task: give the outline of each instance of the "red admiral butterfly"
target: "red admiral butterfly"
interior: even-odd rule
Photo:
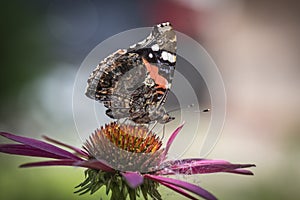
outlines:
[[[88,86],[86,90],[86,96],[102,103],[107,107],[106,114],[110,117],[116,119],[124,118],[129,119],[138,124],[145,124],[157,122],[164,124],[174,119],[165,110],[163,106],[166,100],[174,74],[176,59],[176,48],[177,42],[175,32],[169,22],[165,22],[154,26],[150,35],[144,40],[131,46],[127,49],[120,49],[107,57],[102,61],[91,74],[88,80]]]

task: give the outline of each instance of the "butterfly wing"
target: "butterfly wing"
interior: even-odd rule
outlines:
[[[136,44],[125,50],[119,50],[109,56],[102,61],[91,74],[88,80],[88,86],[86,90],[86,95],[90,98],[102,103],[108,108],[106,113],[109,117],[117,119],[124,118],[128,118],[137,123],[148,123],[157,119],[155,118],[163,117],[157,115],[157,111],[161,109],[165,101],[170,88],[174,73],[176,61],[176,35],[169,23],[162,23],[154,27],[150,35],[144,40]]]

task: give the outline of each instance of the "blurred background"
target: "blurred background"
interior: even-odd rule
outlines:
[[[0,41],[1,56],[0,101],[0,130],[37,138],[44,134],[78,146],[82,143],[77,136],[72,114],[72,91],[77,70],[85,57],[97,44],[115,34],[133,28],[149,26],[169,20],[175,29],[190,36],[202,44],[215,61],[223,77],[227,94],[227,114],[225,126],[219,142],[208,157],[216,159],[223,159],[239,163],[253,163],[258,166],[254,169],[255,177],[221,174],[215,174],[199,176],[200,185],[213,193],[220,199],[298,199],[300,195],[299,187],[300,183],[300,94],[299,90],[300,80],[299,56],[300,48],[300,6],[297,1],[287,0],[141,0],[121,1],[62,0],[42,1],[34,0],[22,1],[12,0],[0,3],[1,36]],[[92,196],[78,196],[73,193],[74,187],[83,180],[83,170],[63,167],[28,169],[18,169],[17,166],[32,159],[0,154],[0,199],[6,200],[29,199],[33,200],[48,199],[100,199],[102,190]],[[162,189],[167,196],[172,193],[166,189]],[[179,195],[174,199],[184,199]],[[8,141],[1,138],[0,143]]]

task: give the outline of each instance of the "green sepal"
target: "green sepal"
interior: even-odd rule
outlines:
[[[131,188],[127,183],[125,179],[121,176],[119,172],[115,171],[116,172],[107,172],[99,170],[87,169],[85,172],[85,179],[83,182],[76,186],[77,190],[73,193],[78,193],[81,195],[90,192],[90,194],[94,194],[97,191],[104,186],[106,186],[105,192],[108,196],[110,192],[111,194],[110,200],[126,200],[127,196],[131,200],[135,200],[142,194],[145,200],[148,200],[148,195],[155,200],[162,200],[160,193],[158,191],[159,183],[145,178],[143,184],[134,189]]]

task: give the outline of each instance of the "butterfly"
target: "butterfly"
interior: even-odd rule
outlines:
[[[106,115],[114,119],[128,119],[138,124],[150,124],[156,122],[164,124],[175,119],[167,113],[163,106],[169,93],[174,75],[176,60],[176,53],[177,43],[176,34],[169,22],[165,22],[154,26],[151,33],[146,39],[131,46],[127,49],[120,49],[108,56],[103,60],[98,65],[89,76],[87,88],[85,93],[87,97],[100,102],[107,108]]]

